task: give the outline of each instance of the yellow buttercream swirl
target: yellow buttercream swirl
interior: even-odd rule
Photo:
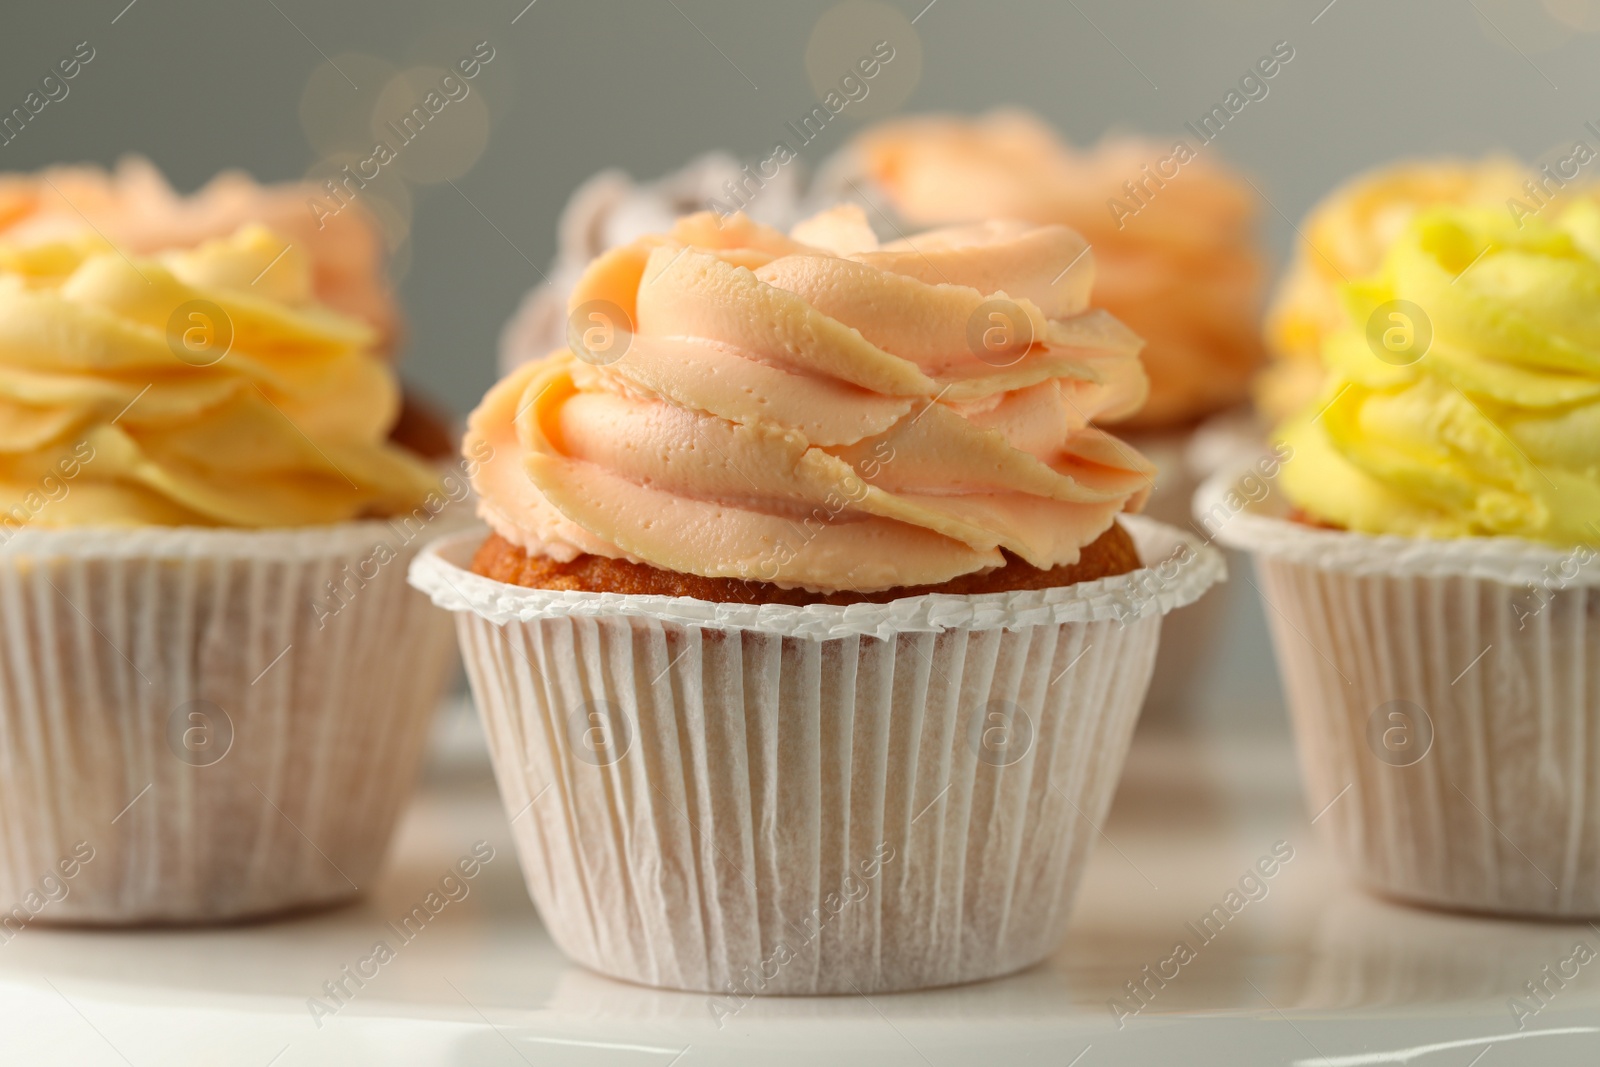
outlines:
[[[404,327],[393,289],[386,275],[383,231],[378,221],[361,200],[349,202],[334,215],[310,211],[308,202],[327,195],[323,187],[309,181],[261,185],[240,171],[222,172],[193,194],[178,194],[153,164],[138,156],[122,158],[111,172],[92,166],[51,167],[35,174],[0,174],[0,242],[23,245],[57,242],[85,233],[101,236],[130,256],[153,255],[227,237],[248,223],[262,224],[295,247],[308,258],[312,289],[318,301],[339,313],[364,319],[378,331],[377,349],[392,356]]]
[[[1514,198],[1528,196],[1523,187],[1532,172],[1508,157],[1492,156],[1479,160],[1445,159],[1404,161],[1372,170],[1346,181],[1323,198],[1302,222],[1294,255],[1267,313],[1265,336],[1274,361],[1260,374],[1255,385],[1256,404],[1275,422],[1292,417],[1316,395],[1322,385],[1321,355],[1326,338],[1343,327],[1346,315],[1340,289],[1345,280],[1367,278],[1379,270],[1386,252],[1418,214],[1437,206],[1502,207]]]
[[[1064,227],[1002,222],[935,232],[880,247],[859,209],[841,208],[800,224],[791,238],[737,215],[720,222],[708,212],[601,256],[588,268],[571,298],[584,359],[568,348],[517,370],[494,388],[470,418],[466,454],[494,456],[474,475],[482,515],[499,533],[532,552],[563,560],[587,552],[709,577],[736,577],[820,590],[873,590],[934,583],[1004,564],[1004,550],[1044,569],[1067,563],[1147,494],[1153,469],[1131,449],[1090,423],[1135,412],[1148,391],[1132,332],[1087,304],[1093,261],[1082,238]],[[996,307],[1034,341],[996,358],[980,341]]]
[[[313,302],[308,262],[302,250],[260,227],[246,227],[234,236],[152,258],[131,258],[90,234],[30,245],[0,244],[0,524],[8,531],[24,526],[175,525],[270,527],[330,523],[409,510],[438,484],[429,466],[385,440],[398,412],[399,388],[391,371],[373,352],[373,329]]]
[[[1344,287],[1345,327],[1325,338],[1321,358],[1327,376],[1320,397],[1279,433],[1295,452],[1282,475],[1289,497],[1313,516],[1358,531],[1428,537],[1509,536],[1566,546],[1600,543],[1600,205],[1579,199],[1552,219],[1528,218],[1516,224],[1503,209],[1437,208],[1416,217],[1390,246],[1377,276]],[[1395,319],[1393,300],[1407,301],[1422,313],[1401,306]]]

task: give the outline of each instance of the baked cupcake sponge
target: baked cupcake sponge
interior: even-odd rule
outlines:
[[[1115,523],[1104,534],[1083,548],[1078,562],[1041,570],[1008,553],[1006,565],[983,572],[963,575],[941,584],[900,587],[868,593],[848,591],[825,593],[755,581],[684,574],[629,561],[585,553],[566,563],[531,554],[493,532],[475,554],[471,570],[484,577],[528,588],[644,595],[684,596],[718,603],[784,604],[788,605],[878,603],[934,593],[964,595],[1049,588],[1126,574],[1142,566],[1131,536]]]

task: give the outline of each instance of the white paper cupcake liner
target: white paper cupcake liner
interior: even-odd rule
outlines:
[[[598,971],[634,982],[716,993],[726,1013],[751,994],[873,992],[969,981],[1025,968],[1056,949],[1090,845],[1106,812],[1150,673],[1162,614],[1195,599],[1222,574],[1219,555],[1167,527],[1128,519],[1146,560],[1163,560],[1181,547],[1182,564],[1060,589],[979,596],[931,596],[847,607],[714,604],[689,599],[531,590],[490,581],[464,569],[482,534],[465,534],[431,545],[412,566],[412,582],[456,613],[464,654],[529,888],[553,937],[569,956]]]
[[[0,910],[17,901],[30,922],[186,922],[231,919],[347,899],[372,879],[411,785],[452,655],[448,617],[406,585],[405,570],[424,539],[395,524],[361,522],[289,531],[170,529],[19,530],[0,549]]]
[[[1566,551],[1512,539],[1425,540],[1318,529],[1285,520],[1277,496],[1249,504],[1227,475],[1218,475],[1196,497],[1196,514],[1232,516],[1219,527],[1218,541],[1252,552],[1284,682],[1313,815],[1359,880],[1384,895],[1439,906],[1504,913],[1552,916],[1600,916],[1600,552]]]

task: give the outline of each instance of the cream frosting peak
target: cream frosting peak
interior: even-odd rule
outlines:
[[[720,222],[707,212],[602,255],[586,271],[571,297],[576,345],[518,369],[496,386],[469,419],[468,453],[494,455],[475,475],[482,516],[503,536],[531,552],[564,560],[587,552],[710,577],[737,577],[825,591],[882,589],[934,583],[1003,564],[1006,551],[1041,568],[1070,563],[1125,510],[1142,505],[1153,471],[1143,458],[1090,423],[1137,410],[1147,391],[1135,336],[1104,312],[1086,307],[1094,263],[1081,237],[1064,227],[1003,223],[937,232],[880,247],[856,209],[842,208],[802,223],[791,237],[736,215]]]

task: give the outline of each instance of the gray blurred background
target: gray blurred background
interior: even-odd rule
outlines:
[[[819,98],[812,74],[843,70],[850,34],[893,23],[897,53],[861,106],[849,106],[801,156],[813,168],[871,117],[936,110],[976,112],[1007,103],[1034,108],[1080,145],[1116,130],[1172,134],[1216,105],[1259,58],[1287,40],[1295,57],[1208,148],[1252,172],[1263,194],[1264,239],[1281,265],[1299,218],[1321,194],[1350,174],[1401,155],[1509,151],[1532,160],[1571,146],[1600,115],[1600,0],[985,0],[882,0],[868,10],[827,0],[476,0],[334,3],[327,0],[98,0],[93,3],[10,5],[0,35],[0,113],[8,113],[81,41],[96,50],[69,90],[0,150],[0,171],[82,161],[110,164],[127,152],[145,153],[184,191],[237,166],[266,181],[320,174],[371,152],[373,118],[406,109],[482,40],[494,53],[463,101],[452,102],[364,195],[386,223],[411,329],[404,374],[459,415],[493,382],[498,330],[553,257],[557,216],[573,186],[604,166],[652,178],[713,147],[760,159]],[[1283,728],[1255,592],[1238,580],[1225,587],[1228,645],[1196,682],[1195,713],[1214,722]]]
[[[81,40],[97,52],[62,99],[0,149],[0,170],[28,170],[70,160],[110,164],[125,152],[145,153],[185,191],[227,167],[242,167],[264,181],[301,177],[342,152],[370,150],[369,118],[389,97],[414,101],[405,79],[419,87],[486,40],[495,51],[466,101],[452,105],[398,162],[402,173],[374,193],[396,238],[395,263],[411,325],[406,374],[461,413],[492,383],[496,333],[553,254],[555,221],[571,188],[605,165],[653,177],[712,147],[756,158],[817,100],[806,62],[829,48],[812,37],[831,0],[492,0],[332,2],[328,0],[97,0],[91,3],[9,5],[0,39],[0,111],[9,111]],[[1266,236],[1280,263],[1293,235],[1289,223],[1343,176],[1401,154],[1509,150],[1530,158],[1570,144],[1600,112],[1600,0],[1087,0],[883,0],[906,21],[919,61],[890,64],[862,109],[848,108],[802,156],[813,167],[886,103],[901,111],[980,110],[1011,102],[1034,108],[1080,144],[1116,129],[1171,133],[1218,102],[1257,58],[1285,39],[1296,57],[1226,129],[1213,147],[1253,173],[1272,205],[1264,209]]]

